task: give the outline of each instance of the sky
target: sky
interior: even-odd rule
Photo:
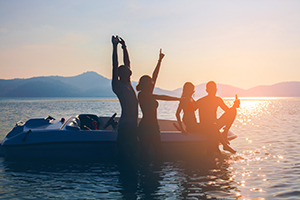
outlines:
[[[111,35],[119,35],[125,40],[129,52],[133,74],[132,80],[137,81],[142,75],[147,74],[151,75],[157,62],[160,47],[165,54],[156,86],[165,89],[172,90],[183,86],[186,81],[190,81],[197,85],[212,80],[218,83],[226,84],[246,89],[260,85],[271,85],[279,82],[294,81],[300,81],[300,1],[294,0],[186,0],[134,0],[120,1],[110,0],[0,0],[0,79],[27,78],[31,77],[56,75],[63,76],[74,76],[87,71],[94,71],[106,77],[111,79],[112,65],[111,57],[112,52]],[[123,64],[121,48],[119,46],[119,63]]]

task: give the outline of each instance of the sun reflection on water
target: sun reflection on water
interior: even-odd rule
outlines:
[[[238,135],[238,138],[232,142],[232,146],[238,150],[238,153],[230,157],[229,162],[232,167],[232,177],[230,178],[237,186],[240,191],[240,195],[238,199],[247,199],[251,198],[262,199],[275,197],[274,193],[279,193],[278,188],[281,184],[277,186],[278,180],[278,174],[282,174],[282,166],[289,166],[286,164],[296,162],[292,159],[287,157],[290,147],[297,147],[293,143],[299,140],[299,125],[297,131],[286,131],[295,126],[295,115],[299,116],[300,112],[300,99],[268,98],[246,98],[241,100],[241,104],[235,121],[231,130]],[[227,100],[227,105],[232,105],[232,100]],[[284,175],[281,177],[290,177]],[[223,114],[218,112],[219,115]]]
[[[292,198],[297,199],[300,189],[298,182],[300,167],[300,144],[300,99],[266,98],[241,98],[241,104],[235,121],[231,129],[239,137],[231,142],[231,146],[238,151],[235,155],[226,154],[223,159],[209,160],[193,160],[189,162],[165,162],[160,168],[156,169],[152,166],[144,171],[139,171],[138,176],[140,180],[136,193],[147,195],[144,197],[178,199],[276,199],[277,196],[282,199]],[[84,101],[75,100],[71,102],[57,101],[28,101],[16,103],[12,102],[9,110],[6,102],[2,102],[2,122],[2,133],[6,133],[12,126],[4,124],[19,121],[21,115],[23,120],[34,115],[44,115],[51,111],[54,116],[69,115],[80,112],[89,112],[101,115],[114,113],[119,107],[118,101],[100,101],[96,100]],[[91,176],[84,174],[88,183],[95,178],[107,180],[96,182],[92,187],[97,187],[103,183],[112,189],[112,193],[116,194],[119,190],[114,189],[113,181],[118,179],[118,172],[113,168],[108,167],[108,172],[103,175],[96,170]],[[174,119],[177,106],[177,102],[160,102],[159,118]],[[53,180],[60,184],[64,176],[68,179],[80,175],[80,173],[65,173],[64,170],[57,180],[50,172],[49,180]],[[127,184],[121,191],[132,192],[131,184]],[[234,99],[226,99],[225,103],[231,107]],[[39,188],[40,183],[33,187],[31,182],[31,188]],[[40,180],[40,173],[35,176]],[[16,181],[16,188],[21,181]],[[223,114],[219,110],[218,115]],[[130,178],[124,182],[130,182]],[[71,190],[76,194],[77,190]],[[30,177],[34,176],[31,172]],[[110,178],[109,174],[113,174]]]

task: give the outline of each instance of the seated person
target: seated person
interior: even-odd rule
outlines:
[[[209,153],[212,153],[212,151],[217,151],[215,152],[220,153],[220,151],[218,148],[219,141],[223,145],[223,149],[232,153],[236,153],[236,151],[231,148],[226,142],[221,135],[217,126],[214,122],[202,123],[197,123],[196,116],[195,118],[196,103],[192,96],[194,93],[195,86],[190,82],[186,82],[183,87],[183,89],[181,99],[179,105],[177,109],[176,116],[179,126],[182,132],[186,136],[187,132],[192,133],[201,133],[205,135],[208,139],[210,143],[215,144],[213,145],[209,145],[209,148],[212,148]],[[181,111],[183,111],[183,122],[186,126],[186,130],[184,130],[181,120],[181,116],[180,115]]]
[[[218,129],[220,129],[224,127],[223,137],[225,141],[229,144],[229,142],[227,136],[228,132],[234,121],[237,113],[236,108],[238,108],[240,104],[240,101],[236,99],[236,100],[231,108],[228,107],[224,102],[221,97],[216,96],[217,90],[217,86],[215,82],[211,81],[206,84],[206,92],[209,94],[201,98],[196,101],[196,106],[199,110],[199,115],[200,123],[207,122],[217,123]],[[217,118],[217,108],[219,107],[226,112],[219,118]]]

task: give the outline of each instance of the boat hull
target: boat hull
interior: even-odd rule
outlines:
[[[46,144],[24,145],[8,146],[4,148],[4,153],[5,157],[10,158],[96,158],[111,159],[116,158],[117,154],[117,146],[116,142],[89,142],[87,143],[81,142],[79,143],[50,143]],[[203,141],[196,142],[163,142],[164,157],[169,158],[183,158],[191,156],[196,155],[200,156],[206,154],[206,146],[207,144]],[[154,156],[154,150],[150,151],[150,156]]]
[[[16,126],[6,137],[2,143],[1,148],[3,155],[8,158],[102,158],[109,159],[114,158],[118,155],[117,148],[117,131],[111,128],[108,130],[85,130],[72,127],[67,128],[66,124],[73,122],[76,117],[74,117],[64,123],[62,121],[49,123],[43,121],[43,119],[33,120],[26,124],[21,126]],[[175,121],[169,120],[159,120],[159,123],[161,131],[161,139],[164,151],[163,153],[165,158],[185,158],[191,156],[200,156],[206,153],[207,140],[202,134],[192,134],[184,135],[174,127]],[[229,132],[229,141],[237,137],[231,132]],[[150,155],[154,155],[154,152],[152,148]],[[136,152],[140,152],[138,148]],[[104,122],[107,118],[103,120]]]
[[[5,157],[10,158],[81,158],[93,158],[97,157],[102,158],[114,158],[117,154],[117,149],[116,142],[59,142],[55,143],[36,144],[22,145],[17,145],[5,146],[4,151]]]
[[[112,159],[117,157],[117,147],[116,136],[109,140],[103,141],[103,138],[98,137],[96,142],[96,136],[93,136],[94,140],[85,140],[78,138],[72,138],[73,141],[56,141],[40,143],[31,141],[29,135],[25,143],[19,144],[4,145],[4,155],[8,158],[95,158]],[[163,153],[165,158],[171,159],[175,159],[193,157],[202,156],[206,154],[207,141],[204,136],[194,134],[186,136],[177,131],[168,131],[161,133],[162,144],[164,152]],[[150,148],[150,156],[154,156],[154,150]],[[117,132],[111,132],[112,136]],[[139,152],[139,147],[136,151]]]

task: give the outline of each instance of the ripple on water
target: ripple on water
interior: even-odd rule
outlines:
[[[8,162],[0,158],[0,193],[2,198],[55,199],[61,199],[65,198],[72,199],[155,199],[235,199],[239,197],[243,199],[298,199],[300,189],[298,185],[298,179],[300,172],[300,99],[242,99],[236,120],[231,130],[239,136],[230,144],[239,152],[235,155],[225,155],[223,159],[214,160],[203,158],[185,161],[172,161],[145,167],[139,166],[131,168],[112,162],[74,162],[68,163],[64,162],[48,163],[20,163]],[[34,116],[45,116],[50,114],[54,117],[66,117],[80,113],[92,113],[108,116],[115,112],[120,113],[119,102],[103,100],[90,101],[86,100],[46,101],[20,100],[16,101],[0,101],[1,114],[0,118],[1,124],[0,134],[3,138],[19,119],[24,121]],[[158,113],[160,118],[175,119],[177,103],[160,102]],[[227,100],[226,104],[231,104],[233,100]],[[218,110],[218,115],[223,114]]]

